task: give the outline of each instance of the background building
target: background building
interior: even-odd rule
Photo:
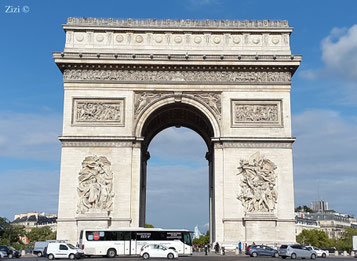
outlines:
[[[310,230],[311,229],[318,229],[323,231],[327,234],[329,238],[334,239],[340,238],[345,231],[346,228],[357,228],[357,223],[355,218],[347,214],[338,213],[333,210],[328,210],[328,202],[322,201],[316,201],[311,203],[311,208],[313,212],[303,212],[303,211],[295,213],[296,217],[296,236],[304,229]]]
[[[320,212],[324,212],[328,210],[328,202],[320,200],[321,201],[315,201],[311,203],[311,208],[313,211]]]
[[[45,214],[45,212],[40,213],[36,212],[29,212],[27,213],[16,214],[14,217],[14,221],[12,223],[17,225],[21,225],[25,226],[26,231],[30,231],[32,228],[37,227],[49,226],[53,232],[57,230],[57,215],[53,213]]]

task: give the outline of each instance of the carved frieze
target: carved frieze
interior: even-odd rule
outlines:
[[[246,212],[271,212],[275,209],[277,201],[276,178],[275,171],[277,167],[273,162],[261,156],[258,151],[247,160],[241,160],[238,167],[239,173],[237,174],[241,176],[240,192],[237,198],[241,201]]]
[[[214,92],[185,92],[179,95],[181,100],[182,97],[188,97],[197,100],[203,104],[211,110],[219,120],[221,117],[221,94]],[[135,99],[134,104],[134,117],[137,118],[141,111],[143,111],[148,105],[153,103],[161,98],[168,97],[166,96],[171,96],[175,97],[175,92],[136,92],[134,98]]]
[[[77,189],[79,198],[77,206],[77,213],[82,214],[87,212],[110,211],[112,210],[113,201],[114,193],[112,190],[113,186],[113,174],[111,170],[111,164],[109,160],[104,156],[88,156],[83,160],[82,164],[82,168],[79,173],[78,180],[78,185]]]
[[[73,80],[102,81],[119,81],[128,82],[132,81],[137,82],[143,81],[148,82],[209,82],[246,83],[290,83],[291,79],[291,72],[283,72],[235,71],[169,71],[161,70],[163,71],[149,70],[102,70],[80,69],[66,69],[63,73],[64,80],[70,81]]]
[[[282,119],[281,100],[232,100],[232,127],[282,127]]]
[[[73,108],[72,123],[75,125],[111,125],[124,126],[124,99],[115,99],[97,98],[93,99],[83,98],[73,98]]]

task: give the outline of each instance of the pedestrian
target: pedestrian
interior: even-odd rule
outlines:
[[[217,241],[214,247],[216,255],[217,254],[219,253],[219,249],[220,247],[218,242]]]
[[[209,254],[208,253],[208,247],[206,243],[204,246],[205,255]]]
[[[238,244],[239,254],[242,254],[242,244],[240,241]]]

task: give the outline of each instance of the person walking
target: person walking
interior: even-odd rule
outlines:
[[[220,247],[218,242],[217,241],[214,247],[216,255],[217,254],[219,253],[219,249]]]
[[[242,244],[240,241],[238,244],[239,254],[242,254]]]

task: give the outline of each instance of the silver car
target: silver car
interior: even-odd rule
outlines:
[[[316,252],[310,249],[298,244],[295,244],[291,245],[281,245],[281,247],[279,249],[279,255],[284,259],[288,257],[292,258],[290,259],[303,258],[307,258],[316,259],[317,255]]]

